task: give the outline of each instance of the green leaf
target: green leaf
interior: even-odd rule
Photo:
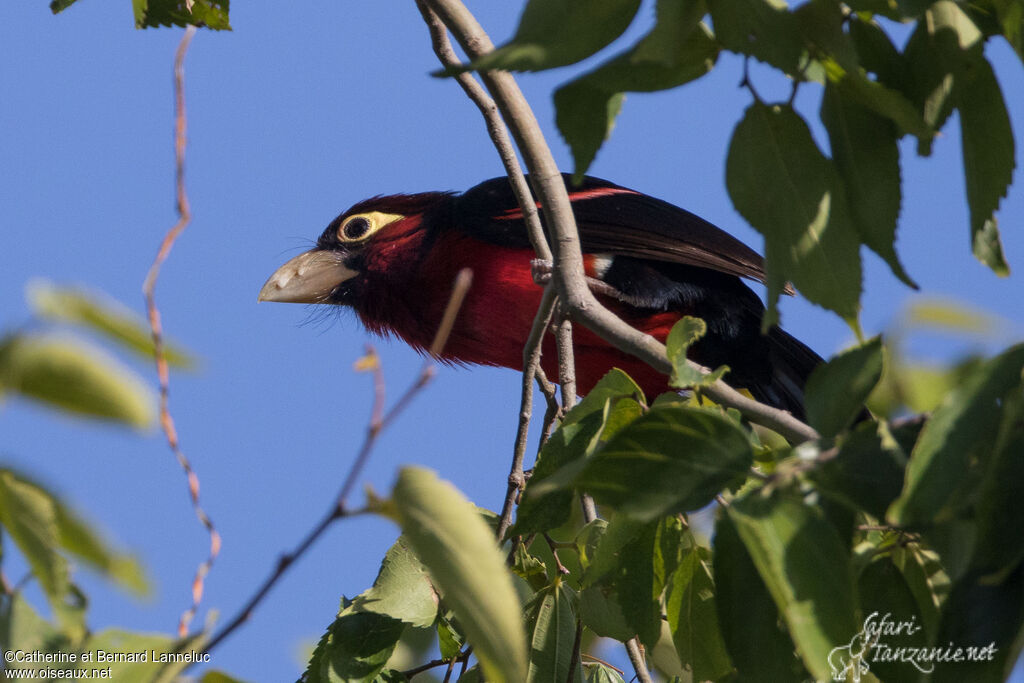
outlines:
[[[135,28],[140,29],[167,26],[185,27],[190,25],[218,30],[231,30],[229,19],[229,0],[132,0],[135,20]]]
[[[576,594],[562,579],[556,579],[553,584],[538,592],[525,608],[530,651],[528,682],[553,681],[563,682],[569,680],[570,667],[573,657],[577,619]],[[578,657],[572,680],[577,681],[583,676]]]
[[[527,649],[520,616],[521,607],[503,558],[496,545],[493,533],[478,515],[474,506],[452,485],[437,478],[435,474],[422,468],[406,467],[401,470],[392,497],[399,523],[410,545],[430,572],[434,585],[441,593],[445,603],[456,615],[489,681],[519,681],[525,678]]]
[[[613,571],[603,579],[604,584],[612,587],[626,623],[646,648],[654,647],[660,635],[662,586],[657,586],[651,571],[656,539],[657,524],[649,523],[642,527],[639,534],[623,547],[619,554],[619,562]]]
[[[554,475],[573,466],[592,448],[596,446],[601,436],[609,428],[610,404],[615,402],[618,409],[619,399],[635,397],[644,402],[643,392],[627,374],[618,369],[611,369],[566,416],[561,425],[544,444],[536,466],[517,509],[517,519],[511,534],[539,533],[562,526],[569,521],[575,497],[573,493],[561,486],[549,486]],[[620,409],[629,416],[636,412],[636,405],[625,405]],[[616,419],[613,429],[621,426]]]
[[[720,630],[718,614],[715,602],[715,588],[709,568],[701,559],[699,551],[695,548],[684,556],[683,561],[673,574],[667,597],[667,615],[675,646],[682,663],[692,670],[694,680],[718,680],[733,670]]]
[[[1012,129],[1001,90],[990,65],[984,58],[979,58],[958,82],[956,102],[960,113],[961,137],[968,204],[970,208],[972,243],[975,256],[1000,276],[1009,275],[1009,268],[1003,255],[994,215],[1011,182],[1015,165],[1015,150]]]
[[[853,509],[862,509],[878,519],[884,518],[888,506],[900,495],[906,461],[906,456],[896,444],[886,441],[880,434],[878,424],[867,422],[855,427],[843,441],[836,456],[813,469],[809,474],[818,489],[831,498],[844,503]]]
[[[16,392],[28,398],[47,403],[62,410],[87,416],[118,421],[140,429],[151,425],[154,415],[153,395],[139,378],[106,354],[85,344],[46,336],[25,334],[9,336],[0,341],[0,391]]]
[[[60,630],[41,617],[25,599],[20,591],[13,594],[0,596],[0,648],[3,652],[50,653],[67,652],[79,646],[78,642],[73,642],[67,633]],[[59,664],[39,662],[4,662],[5,671],[40,670],[47,667],[66,669]],[[67,668],[74,668],[73,664]]]
[[[349,682],[370,683],[384,668],[406,627],[403,622],[380,614],[353,610],[349,601],[343,599],[343,609],[319,642],[301,680],[305,683],[334,683]]]
[[[176,676],[193,663],[202,661],[202,636],[176,640],[166,635],[135,632],[118,629],[107,629],[91,635],[81,648],[82,651],[132,654],[146,652],[146,660],[142,661],[140,656],[132,657],[127,661],[119,661],[106,664],[111,668],[109,678],[119,681],[150,681],[154,683],[168,683],[179,680]],[[88,663],[80,668],[93,668]]]
[[[685,316],[674,324],[666,339],[666,347],[668,358],[673,367],[670,377],[669,385],[675,388],[696,388],[709,385],[722,378],[729,369],[727,366],[721,366],[708,374],[704,374],[692,368],[687,362],[687,355],[689,348],[706,334],[707,327],[704,321],[699,318]]]
[[[740,54],[748,55],[773,66],[792,76],[797,76],[806,60],[805,46],[796,17],[789,11],[785,0],[709,0],[708,3],[717,40],[727,49]]]
[[[608,521],[598,518],[585,524],[576,535],[574,542],[577,548],[581,569],[588,572],[594,561],[599,546],[608,527]]]
[[[150,587],[144,571],[137,559],[112,547],[99,532],[92,528],[50,491],[36,482],[15,471],[0,468],[0,475],[15,483],[19,489],[39,503],[28,507],[40,511],[46,520],[52,520],[56,533],[56,543],[59,548],[73,555],[116,585],[138,595],[149,595]],[[47,526],[52,522],[46,521]]]
[[[588,448],[600,433],[603,415],[599,413],[589,413],[582,420],[570,423],[566,421],[549,438],[542,448],[534,472],[527,485],[517,510],[517,520],[509,534],[514,535],[544,532],[561,526],[568,522],[571,516],[575,498],[572,491],[561,486],[548,486],[555,475],[579,462]]]
[[[151,587],[141,564],[135,557],[111,547],[101,535],[90,527],[57,499],[54,498],[55,521],[57,526],[60,546],[66,551],[84,562],[116,585],[140,596],[145,596],[151,594]]]
[[[618,597],[617,591],[609,584],[599,583],[583,589],[580,594],[580,616],[582,623],[596,635],[625,642],[635,635],[634,629],[628,624]]]
[[[805,389],[805,401],[808,421],[824,438],[833,437],[849,425],[860,414],[869,395],[881,377],[883,366],[883,351],[880,337],[874,337],[863,344],[844,351],[831,358],[828,362],[815,368],[808,380]]]
[[[592,0],[584,4],[574,0],[530,0],[524,9],[516,33],[512,40],[461,69],[453,71],[500,69],[514,71],[538,71],[576,63],[597,52],[621,35],[632,21],[640,6],[640,0]]]
[[[730,483],[744,479],[754,459],[750,443],[743,431],[728,418],[706,411],[679,405],[668,405],[653,408],[618,432],[587,460],[573,482],[576,487],[591,494],[598,503],[609,505],[638,520],[652,520],[667,514],[700,508],[712,501],[717,494]]]
[[[443,616],[438,618],[436,628],[438,636],[439,646],[442,658],[450,660],[461,654],[465,641],[464,637],[450,620]]]
[[[598,535],[598,541],[584,578],[583,587],[593,585],[615,570],[626,560],[627,549],[649,526],[624,515],[614,515],[610,522],[605,522],[604,527]]]
[[[926,124],[933,130],[939,131],[952,112],[954,103],[954,86],[968,66],[982,60],[983,36],[967,14],[952,0],[940,0],[930,5],[908,41],[904,53],[908,71],[908,93],[923,114]],[[919,138],[918,153],[924,156],[931,155],[932,138]]]
[[[50,4],[50,8],[53,14],[57,14],[61,12],[69,7],[78,0],[52,0]]]
[[[658,532],[661,525],[657,522],[640,523],[623,515],[615,515],[602,535],[583,581],[584,590],[581,596],[581,617],[586,625],[600,635],[624,640],[637,635],[646,646],[654,647],[660,632],[660,598],[664,585],[656,580],[652,570],[659,540]]]
[[[70,588],[67,562],[59,552],[59,530],[57,525],[54,501],[46,492],[31,484],[21,480],[8,470],[0,470],[0,521],[9,536],[25,557],[36,579],[52,604],[58,605],[62,603]]]
[[[876,415],[892,416],[898,414],[901,407],[905,406],[915,413],[929,413],[939,406],[943,400],[960,382],[960,378],[969,374],[970,369],[963,366],[951,368],[909,363],[890,350],[887,355],[881,380],[868,400],[869,409]],[[973,360],[966,364],[975,365]]]
[[[893,564],[901,573],[914,598],[926,632],[932,643],[938,630],[939,608],[950,590],[950,581],[937,554],[918,545],[908,544],[894,547],[890,552],[890,558]]]
[[[37,315],[54,320],[84,326],[105,336],[127,350],[132,351],[145,358],[152,359],[154,355],[154,346],[150,330],[145,321],[117,302],[98,295],[71,288],[61,287],[47,281],[34,281],[29,284],[27,295],[30,306]],[[164,340],[164,354],[169,365],[183,367],[193,367],[195,362],[186,351]]]
[[[862,15],[855,15],[850,17],[847,24],[848,34],[857,54],[858,62],[866,71],[875,75],[878,82],[900,93],[905,92],[907,81],[907,66],[903,56],[897,49],[890,38],[876,20],[865,20]]]
[[[511,568],[514,573],[528,582],[533,590],[540,590],[548,584],[547,568],[544,562],[530,553],[523,543],[517,543],[514,553],[514,561]]]
[[[982,224],[978,230],[972,234],[972,250],[975,256],[983,263],[988,266],[999,276],[1007,276],[1009,272],[1009,267],[1004,257],[1001,239],[998,229],[998,221],[993,217]]]
[[[978,310],[974,310],[954,301],[937,299],[918,299],[908,306],[902,316],[902,325],[911,330],[926,329],[959,334],[984,336],[995,335],[1004,322],[995,316]]]
[[[930,142],[937,133],[925,120],[922,115],[906,95],[878,81],[870,80],[860,67],[843,74],[838,80],[838,88],[845,98],[878,115],[886,121],[886,126],[878,133],[883,133],[882,139],[890,134],[897,138],[905,134],[912,134],[922,141]],[[896,124],[896,128],[892,128],[892,123]]]
[[[199,683],[243,683],[242,679],[218,670],[206,670],[199,680]]]
[[[992,0],[991,3],[980,2],[979,4],[982,8],[991,12],[993,8],[999,22],[1004,36],[1023,61],[1024,59],[1024,4],[1019,0]],[[986,7],[988,4],[992,8]]]
[[[902,496],[889,508],[888,517],[894,524],[905,526],[944,520],[952,514],[952,508],[962,502],[952,497],[967,475],[971,459],[983,437],[992,434],[998,423],[998,403],[1010,389],[1019,384],[1024,363],[1024,343],[982,364],[966,377],[935,412],[924,428],[911,455]]]
[[[653,569],[655,593],[661,594],[671,581],[673,575],[682,561],[689,553],[698,551],[698,543],[681,515],[664,517],[658,524],[655,537]],[[710,552],[706,549],[699,549],[703,552]]]
[[[836,312],[854,327],[857,323],[861,285],[861,271],[858,236],[848,209],[837,172],[816,146],[803,119],[789,106],[772,106],[756,103],[750,106],[732,136],[727,161],[727,186],[735,207],[753,227],[764,235],[765,243],[769,309],[763,324],[769,326],[777,321],[777,300],[787,280],[791,280],[809,300]]]
[[[394,618],[419,628],[432,626],[436,618],[439,599],[420,560],[411,549],[403,536],[387,552],[372,588],[353,599],[353,610],[363,612],[373,612]]]
[[[625,96],[620,92],[608,92],[585,80],[577,80],[563,86],[555,92],[556,122],[560,133],[572,152],[574,163],[573,180],[580,181],[594,160],[600,148],[611,135],[615,121],[621,111]]]
[[[1024,391],[1024,385],[1018,385],[1017,390],[1010,392],[1004,402],[997,439],[980,487],[975,510],[978,533],[972,563],[979,571],[1000,576],[1024,561],[1024,543],[1007,541],[1018,537],[1019,530],[1024,527],[1024,506],[1020,506],[1020,493],[1024,488]]]
[[[728,514],[720,514],[716,522],[713,552],[713,570],[716,587],[715,598],[721,633],[728,653],[739,674],[738,680],[745,681],[763,680],[798,683],[807,679],[807,675],[794,652],[794,647],[786,631],[778,610]]]
[[[861,601],[861,612],[865,620],[865,625],[880,625],[887,615],[891,621],[903,627],[899,633],[887,633],[879,636],[878,641],[872,645],[864,657],[870,661],[870,671],[882,681],[917,681],[920,674],[909,662],[892,659],[896,648],[926,648],[930,644],[929,635],[923,624],[919,606],[903,575],[887,555],[877,557],[865,567],[858,579],[858,591]]]
[[[812,675],[820,679],[830,678],[829,655],[834,648],[848,644],[859,629],[854,617],[853,583],[848,553],[834,528],[815,509],[783,491],[766,498],[757,489],[732,503],[726,511],[787,625],[802,661]]]
[[[585,679],[585,683],[624,683],[622,676],[614,669],[600,662],[585,662],[583,665]]]
[[[974,650],[975,656],[951,665],[937,665],[931,679],[937,683],[968,681],[980,683],[999,683],[1014,678],[1011,674],[1024,641],[1024,564],[1019,564],[1012,573],[996,583],[984,580],[976,574],[968,574],[955,584],[943,607],[939,632],[935,640],[937,644],[952,643],[966,651]]]
[[[840,88],[830,83],[826,84],[821,111],[821,118],[828,132],[835,165],[843,181],[851,212],[862,241],[886,261],[896,276],[909,286],[916,289],[916,285],[906,273],[896,254],[895,245],[896,232],[901,200],[901,182],[899,162],[898,135],[892,121],[856,102]]]
[[[574,176],[579,181],[592,162],[598,150],[609,135],[621,108],[624,92],[650,92],[678,87],[707,73],[713,66],[719,50],[718,45],[700,19],[707,12],[704,0],[659,0],[657,7],[657,24],[636,45],[555,91],[556,120],[559,130],[572,150],[575,163]]]
[[[633,379],[623,371],[617,368],[613,368],[601,379],[581,401],[570,410],[563,421],[563,425],[570,425],[582,421],[593,413],[599,413],[605,410],[607,401],[614,401],[620,398],[633,398],[644,404],[646,400],[642,391]]]

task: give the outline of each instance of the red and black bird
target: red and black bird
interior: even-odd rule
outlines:
[[[259,300],[351,306],[371,333],[396,335],[421,352],[429,346],[438,327],[457,273],[466,266],[474,271],[473,283],[443,353],[444,360],[522,369],[522,352],[543,290],[533,279],[531,262],[535,259],[521,212],[506,177],[483,182],[464,193],[436,192],[376,197],[357,204],[330,223],[313,248],[282,265],[262,287]],[[761,256],[736,239],[692,213],[639,192],[591,176],[575,186],[565,177],[582,244],[586,276],[603,283],[597,298],[629,324],[663,342],[674,323],[685,315],[700,317],[707,323],[707,335],[691,348],[690,358],[706,366],[729,365],[728,384],[749,390],[755,398],[803,417],[802,390],[809,373],[822,360],[803,344],[777,327],[761,335],[763,304],[741,278],[765,282]],[[586,329],[577,328],[574,337],[578,391],[584,395],[611,367],[621,368],[634,378],[649,397],[668,390],[667,378],[632,356],[617,350]],[[542,364],[549,376],[558,376],[552,338],[545,339]]]

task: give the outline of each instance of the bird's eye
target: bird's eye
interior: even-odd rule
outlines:
[[[347,221],[341,228],[339,237],[344,241],[356,241],[367,235],[371,229],[372,225],[368,218],[363,216],[356,216]]]
[[[367,241],[379,231],[406,217],[398,214],[390,214],[378,211],[366,211],[358,213],[347,213],[332,222],[322,236],[328,245],[333,245],[337,247],[357,247]]]

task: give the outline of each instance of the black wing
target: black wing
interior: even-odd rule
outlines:
[[[729,275],[766,282],[762,259],[757,253],[735,238],[697,215],[666,202],[598,178],[585,177],[581,185],[573,186],[569,174],[563,174],[576,219],[583,251],[587,253],[605,253],[711,269]],[[457,226],[471,232],[473,236],[493,243],[521,247],[529,247],[522,215],[507,178],[502,177],[486,181],[470,189],[456,200]]]

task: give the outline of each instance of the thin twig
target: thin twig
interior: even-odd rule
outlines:
[[[551,240],[556,285],[560,299],[573,318],[612,345],[639,358],[666,375],[672,370],[662,343],[627,324],[600,304],[586,284],[578,234],[564,181],[540,130],[539,124],[511,74],[499,71],[484,71],[480,75],[508,126],[530,172],[530,182],[541,203]],[[705,389],[705,393],[718,404],[738,409],[747,419],[770,428],[795,443],[817,438],[816,431],[787,412],[747,398],[719,379]],[[492,50],[494,45],[461,0],[422,0],[438,15],[469,57],[475,59]],[[691,362],[692,367],[706,373],[708,369]]]
[[[625,672],[621,669],[602,659],[587,653],[582,653],[582,657],[586,659],[592,660],[605,666],[617,672],[620,676],[624,676]]]
[[[178,220],[166,234],[144,281],[143,290],[149,323],[154,346],[154,355],[159,384],[159,421],[169,447],[186,476],[191,503],[195,514],[208,533],[210,541],[208,557],[197,567],[192,583],[192,603],[179,619],[178,630],[179,637],[184,637],[202,599],[205,579],[220,552],[221,538],[212,521],[199,502],[200,485],[198,476],[181,448],[174,421],[169,408],[169,371],[165,353],[161,318],[155,297],[155,290],[160,271],[175,242],[191,221],[190,207],[185,186],[185,160],[187,121],[184,86],[184,60],[197,28],[189,25],[184,33],[175,54],[173,71],[175,114],[174,137],[176,205]]]
[[[464,72],[457,75],[455,79],[472,102],[476,104],[484,118],[488,132],[503,164],[522,213],[531,243],[538,258],[550,261],[552,257],[541,223],[537,206],[522,171],[507,129],[494,101],[469,73]],[[461,63],[450,43],[446,27],[424,0],[415,1],[430,31],[434,51],[442,65],[448,68],[459,67]]]
[[[575,367],[572,328],[572,322],[567,318],[563,318],[558,324],[556,330],[556,340],[558,359],[563,410],[567,412],[574,406],[577,400],[577,388],[575,374]]]
[[[383,416],[372,415],[362,445],[333,502],[321,519],[292,552],[281,555],[274,570],[235,616],[205,646],[204,651],[208,653],[249,619],[254,610],[287,571],[335,521],[364,512],[348,510],[346,501],[363,470],[380,435],[404,410],[412,400],[433,377],[436,360],[442,351],[451,332],[452,326],[472,282],[472,272],[464,268],[457,276],[441,323],[419,374],[398,401]],[[375,391],[375,396],[379,396],[379,386]]]
[[[510,525],[517,495],[525,485],[523,465],[528,438],[528,430],[532,415],[533,395],[533,380],[540,366],[541,351],[544,335],[550,322],[554,307],[555,292],[553,287],[546,287],[528,338],[524,348],[524,363],[519,420],[514,447],[513,459],[508,480],[508,486],[496,535],[500,544]]]
[[[640,683],[653,683],[637,638],[633,638],[626,642],[626,650]]]
[[[549,408],[557,410],[560,408],[557,398],[557,388],[547,377],[542,367],[538,366],[535,375],[538,387],[545,397]]]
[[[558,553],[559,546],[546,532],[543,535],[551,552],[556,564],[556,568],[559,574],[564,575],[570,574],[570,571],[561,563]]]
[[[401,672],[404,677],[409,678],[434,668],[450,664],[452,665],[456,662],[462,662],[463,666],[463,671],[472,653],[472,647],[470,647],[450,660],[441,658],[435,659],[422,665],[406,670]]]

